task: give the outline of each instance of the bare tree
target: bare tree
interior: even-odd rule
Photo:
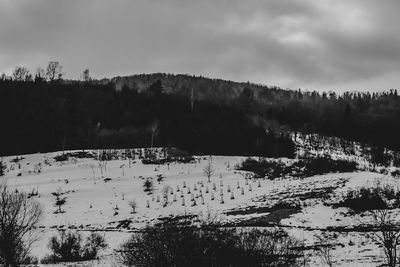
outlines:
[[[87,82],[91,80],[90,75],[89,69],[85,69],[82,74],[82,80],[86,82]]]
[[[194,93],[194,89],[192,87],[191,89],[190,98],[190,102],[191,112],[193,112],[194,108],[195,97]]]
[[[41,81],[45,80],[46,76],[44,69],[40,67],[39,66],[36,70],[35,77],[35,81]]]
[[[212,182],[211,181],[210,179],[214,172],[214,169],[213,169],[211,157],[210,158],[206,166],[203,170],[203,174],[208,178],[208,182]]]
[[[62,65],[57,61],[50,61],[46,69],[46,76],[49,81],[52,81],[56,79],[62,79]]]
[[[372,240],[378,243],[383,247],[388,266],[391,267],[395,267],[397,263],[397,250],[400,243],[400,229],[396,224],[394,219],[391,213],[386,208],[381,210],[374,210],[370,211],[371,217],[372,218],[371,222],[375,229],[369,236]]]
[[[98,162],[100,169],[102,177],[103,175],[103,174],[106,170],[107,172],[107,166],[108,158],[107,153],[104,149],[101,153],[101,155],[99,155],[98,160],[100,162]]]
[[[13,80],[18,81],[28,81],[32,80],[32,76],[30,72],[27,68],[23,67],[16,67],[13,72],[12,74]]]
[[[331,254],[333,244],[331,243],[325,238],[321,236],[316,236],[319,242],[318,255],[319,256],[323,263],[330,267],[333,267],[332,255]]]
[[[28,259],[32,244],[37,240],[36,227],[42,215],[42,210],[39,203],[29,198],[27,194],[25,193],[14,190],[8,190],[7,184],[3,183],[0,186],[0,262],[6,266],[18,266],[23,262]]]
[[[157,119],[156,122],[155,120],[151,126],[151,148],[153,148],[154,142],[155,139],[159,132],[159,125]]]

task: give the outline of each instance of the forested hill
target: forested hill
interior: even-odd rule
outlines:
[[[2,117],[0,136],[0,155],[8,155],[52,151],[66,149],[144,147],[153,146],[173,146],[199,154],[282,156],[293,156],[294,144],[287,135],[289,130],[307,132],[312,132],[349,139],[400,150],[400,98],[395,89],[385,93],[347,93],[340,95],[329,93],[306,92],[299,90],[284,90],[279,88],[185,75],[151,74],[99,80],[74,81],[57,79],[50,80],[37,77],[17,78],[0,76],[0,113]]]
[[[336,136],[384,147],[400,150],[400,98],[397,91],[393,89],[381,93],[359,92],[347,92],[339,95],[333,92],[322,93],[299,90],[288,90],[273,86],[267,86],[249,83],[243,83],[186,75],[177,75],[158,73],[156,74],[146,74],[112,78],[111,82],[115,85],[117,90],[128,89],[142,91],[146,90],[159,81],[165,93],[184,96],[195,106],[197,100],[206,100],[233,107],[246,113],[252,122],[264,128],[281,129],[290,129],[295,131],[314,132],[330,136]]]
[[[2,114],[2,127],[0,133],[0,155],[9,155],[74,149],[97,148],[121,148],[167,146],[173,146],[197,154],[266,156],[273,157],[285,156],[293,158],[295,146],[287,134],[266,132],[266,129],[253,123],[244,111],[227,105],[220,105],[210,101],[197,100],[193,106],[186,96],[166,94],[160,81],[153,82],[147,90],[139,91],[127,89],[117,90],[112,82],[98,81],[70,81],[57,80],[49,81],[41,79],[15,80],[7,78],[0,80],[0,114]]]
[[[256,97],[261,97],[261,93],[267,89],[270,91],[279,89],[280,88],[267,87],[262,85],[258,85],[250,83],[242,83],[218,79],[212,79],[199,76],[194,76],[181,74],[173,75],[175,74],[156,73],[154,74],[143,74],[120,77],[116,77],[110,80],[106,79],[102,81],[107,82],[111,82],[115,84],[116,90],[121,90],[125,87],[132,90],[136,90],[140,92],[147,90],[152,84],[158,81],[161,81],[164,93],[178,95],[185,95],[190,97],[193,94],[196,99],[201,100],[211,100],[217,102],[222,102],[238,98],[242,91],[246,88],[251,88]]]

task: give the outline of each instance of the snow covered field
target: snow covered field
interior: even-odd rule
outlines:
[[[37,192],[38,196],[32,196],[42,204],[44,211],[44,217],[40,224],[41,239],[33,246],[32,254],[39,259],[50,252],[47,246],[49,238],[56,233],[56,229],[74,229],[87,233],[91,231],[101,231],[110,247],[103,253],[101,262],[86,263],[87,266],[109,266],[116,263],[113,257],[117,248],[128,238],[130,233],[164,217],[194,214],[201,218],[210,213],[217,214],[221,221],[227,224],[243,226],[271,227],[280,226],[305,242],[305,246],[310,246],[308,266],[324,266],[317,252],[311,247],[317,243],[317,236],[324,237],[333,246],[332,255],[336,266],[375,266],[383,262],[383,251],[366,237],[367,233],[358,231],[352,227],[362,224],[365,219],[357,215],[351,215],[346,208],[335,209],[325,204],[337,195],[357,186],[372,184],[377,180],[398,183],[394,178],[377,173],[367,172],[339,173],[308,177],[302,179],[284,178],[273,180],[251,179],[249,173],[235,170],[235,165],[245,159],[243,157],[213,156],[211,160],[214,172],[209,182],[202,171],[210,161],[210,157],[195,157],[196,161],[192,163],[172,163],[168,165],[143,164],[138,158],[133,161],[120,159],[108,161],[105,166],[100,167],[99,161],[91,158],[74,158],[61,162],[55,162],[54,157],[62,152],[26,155],[19,162],[12,162],[16,157],[7,157],[3,158],[7,165],[7,173],[0,179],[5,179],[11,188],[28,192]],[[54,192],[66,197],[66,204],[60,208],[65,212],[57,213]],[[154,185],[154,194],[145,193],[143,184],[147,179],[152,180]],[[289,203],[288,207],[276,210],[272,208],[278,203]],[[131,214],[130,200],[135,200],[137,204],[136,212]],[[163,195],[163,191],[169,186],[167,200]],[[160,182],[157,178],[161,175],[165,177]]]

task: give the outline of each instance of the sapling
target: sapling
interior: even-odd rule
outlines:
[[[66,197],[60,198],[62,197],[58,196],[57,195],[55,205],[58,206],[58,211],[55,213],[63,213],[62,209],[61,208],[66,202]]]
[[[148,194],[152,194],[154,189],[152,180],[148,179],[147,178],[143,185],[144,187],[144,192],[147,192]]]
[[[130,200],[128,203],[128,204],[132,210],[131,214],[132,213],[133,215],[136,211],[137,204],[135,200]]]
[[[168,185],[165,185],[162,189],[162,194],[164,199],[168,204],[168,196],[169,192],[173,189]]]
[[[212,164],[212,159],[211,156],[206,166],[203,170],[203,174],[207,177],[209,184],[211,181],[211,176],[213,175],[214,171]]]
[[[62,194],[62,189],[60,186],[57,190],[57,192],[52,192],[52,196],[53,195],[56,197],[55,204],[58,208],[58,210],[54,213],[61,213],[63,212],[61,208],[66,202],[66,197],[62,198],[61,197],[63,193]]]
[[[157,181],[159,184],[163,181],[165,177],[161,174],[160,174],[158,175],[157,176]]]

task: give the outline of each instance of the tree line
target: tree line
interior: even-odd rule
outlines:
[[[228,105],[219,104],[205,99],[197,101],[192,107],[186,96],[166,93],[162,83],[158,80],[151,84],[142,92],[125,87],[117,91],[113,82],[98,81],[87,78],[81,81],[63,80],[61,75],[54,79],[36,74],[35,77],[24,75],[25,78],[7,77],[3,75],[0,81],[0,111],[3,115],[0,145],[2,155],[22,154],[72,149],[99,148],[120,148],[166,146],[176,147],[197,154],[250,155],[275,157],[282,156],[293,157],[295,147],[288,134],[268,132],[262,127],[255,125],[245,112]]]
[[[190,102],[196,106],[196,101],[205,100],[230,106],[240,110],[252,119],[253,123],[267,129],[272,129],[280,131],[291,130],[295,132],[312,133],[318,133],[328,136],[336,136],[347,140],[367,143],[379,147],[385,147],[395,150],[400,150],[400,100],[397,89],[393,89],[383,92],[347,92],[339,94],[332,91],[328,92],[307,91],[299,89],[295,90],[283,89],[276,86],[268,86],[246,82],[242,83],[217,79],[211,79],[200,76],[180,75],[158,73],[154,74],[143,74],[124,77],[117,77],[110,80],[114,83],[117,89],[125,87],[140,91],[145,90],[148,85],[159,79],[168,93],[187,97]]]
[[[381,93],[357,92],[347,92],[339,95],[333,92],[312,92],[300,90],[287,90],[274,86],[234,82],[187,75],[157,74],[145,74],[99,80],[91,79],[87,68],[82,74],[82,80],[63,80],[62,66],[57,62],[50,62],[46,69],[38,68],[34,76],[25,68],[17,66],[11,77],[0,75],[0,101],[3,118],[1,154],[14,154],[67,149],[94,148],[108,148],[166,146],[174,146],[195,153],[277,156],[293,156],[294,145],[287,135],[289,131],[321,134],[393,149],[400,150],[400,99],[396,89]]]

